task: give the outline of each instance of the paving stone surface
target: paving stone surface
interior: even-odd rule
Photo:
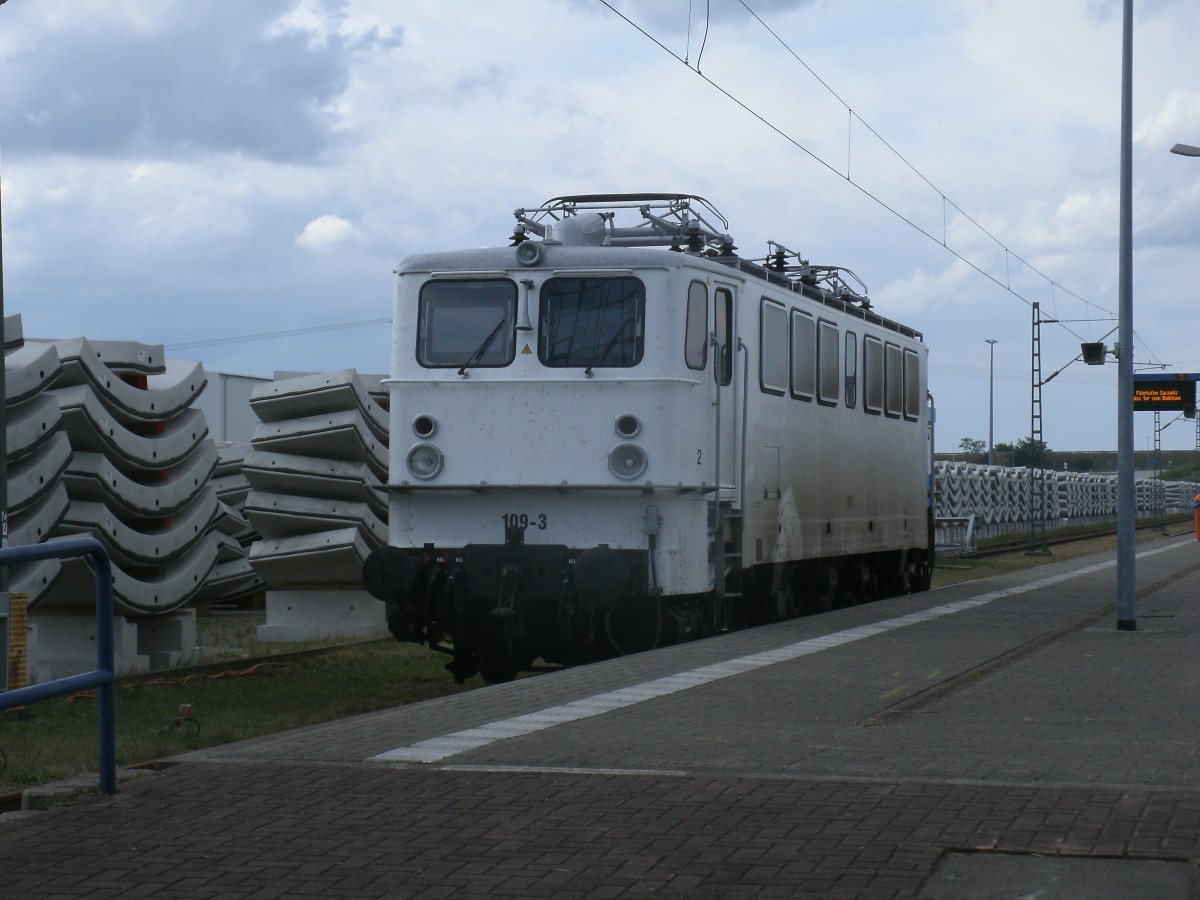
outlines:
[[[1026,873],[1058,886],[1079,868],[1036,866],[1038,859],[1162,861],[1173,881],[1144,883],[1149,896],[1200,897],[1200,701],[1200,542],[1175,537],[1155,542],[1138,562],[1138,631],[1115,629],[1115,568],[1102,558],[1059,562],[1017,575],[896,599],[179,757],[157,772],[122,785],[119,793],[0,823],[0,897],[774,897],[968,897],[969,885],[937,867],[958,854],[1013,854],[1030,863]],[[728,666],[738,673],[506,739],[490,739],[431,764],[379,762],[377,755],[473,728],[498,735],[518,718],[550,709],[549,720],[580,699],[626,696],[662,679],[715,670]],[[797,646],[804,650],[770,664],[746,664],[758,654]],[[1092,869],[1087,884],[1120,883]],[[952,609],[920,622],[905,617]]]

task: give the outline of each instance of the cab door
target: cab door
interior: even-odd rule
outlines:
[[[712,377],[715,408],[717,412],[715,423],[714,448],[719,461],[718,483],[720,487],[720,500],[740,508],[740,440],[742,411],[739,390],[741,379],[738,369],[737,336],[735,330],[736,285],[718,282],[713,283],[711,294],[711,320]]]

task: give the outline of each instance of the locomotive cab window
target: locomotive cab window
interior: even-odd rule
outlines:
[[[514,359],[514,334],[517,297],[516,285],[512,281],[492,279],[429,281],[420,290],[418,309],[417,361],[424,367],[500,367],[509,365]]]
[[[692,282],[689,287],[687,306],[687,316],[685,328],[685,362],[690,369],[703,370],[707,363],[707,350],[709,341],[707,291],[703,282]]]
[[[538,355],[542,363],[549,367],[611,368],[633,367],[641,361],[644,351],[645,315],[645,287],[639,279],[631,277],[556,277],[544,282],[540,297]]]
[[[733,364],[732,325],[733,317],[733,294],[728,288],[718,288],[715,293],[714,302],[714,322],[718,351],[718,355],[714,367],[714,377],[720,385],[728,385],[732,382]]]

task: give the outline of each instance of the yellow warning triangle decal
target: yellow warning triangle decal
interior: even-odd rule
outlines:
[[[532,353],[530,347],[527,343],[521,351],[522,355],[528,355]]]

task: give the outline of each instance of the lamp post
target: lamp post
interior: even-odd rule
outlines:
[[[985,339],[989,347],[989,408],[988,467],[994,466],[993,424],[994,420],[994,345],[998,343],[996,339]]]
[[[1119,248],[1118,261],[1119,333],[1117,420],[1118,466],[1117,517],[1117,626],[1118,631],[1136,631],[1135,490],[1133,456],[1133,343],[1132,250],[1132,110],[1133,0],[1123,1],[1120,139]]]

